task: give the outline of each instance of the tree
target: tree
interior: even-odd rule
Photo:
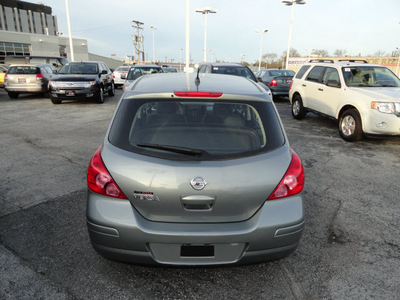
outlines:
[[[299,52],[295,49],[294,48],[290,48],[289,56],[292,57],[298,57],[300,56]],[[286,58],[287,54],[287,51],[285,51],[282,53],[282,57]]]
[[[336,49],[334,52],[334,56],[338,57],[342,57],[346,56],[347,51],[343,49],[344,50],[340,49]]]
[[[319,49],[317,49],[313,51],[313,54],[318,56],[321,57],[325,57],[329,56],[329,54],[327,50]]]
[[[377,51],[372,55],[374,56],[381,57],[386,55],[385,52],[386,51],[379,50]]]

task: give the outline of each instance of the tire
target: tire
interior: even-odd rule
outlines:
[[[110,96],[114,96],[115,94],[115,86],[113,81],[110,88],[109,92],[108,90],[108,95]]]
[[[54,104],[60,104],[63,102],[60,100],[50,96],[51,102]]]
[[[302,100],[300,95],[296,94],[293,98],[292,103],[292,107],[291,112],[292,110],[292,115],[294,118],[299,120],[304,119],[307,113],[307,112],[303,105]]]
[[[362,140],[363,136],[361,117],[356,109],[348,109],[340,115],[338,127],[340,135],[345,141],[352,142]]]
[[[100,88],[99,94],[97,98],[97,102],[100,103],[104,103],[104,92],[103,88]]]
[[[11,99],[15,99],[18,98],[19,94],[20,93],[14,92],[8,92],[8,94]]]

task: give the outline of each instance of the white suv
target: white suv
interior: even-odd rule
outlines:
[[[364,135],[400,135],[400,79],[388,68],[378,65],[369,64],[365,61],[357,61],[353,60],[336,62],[319,60],[318,62],[311,62],[302,66],[293,79],[292,85],[289,94],[293,117],[297,119],[303,119],[309,111],[327,116],[339,120],[338,125],[339,132],[342,138],[347,141],[354,141],[361,140]]]

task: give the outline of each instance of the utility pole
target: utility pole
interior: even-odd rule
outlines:
[[[131,22],[136,24],[131,26],[134,27],[136,27],[136,35],[133,35],[133,40],[134,46],[136,50],[137,56],[137,61],[140,62],[140,43],[141,41],[143,45],[143,37],[140,36],[140,30],[144,28],[140,27],[140,26],[145,24],[141,22],[133,20],[133,21]],[[144,56],[144,51],[143,50],[143,54]],[[143,59],[144,61],[144,57],[143,56]],[[144,45],[143,46],[144,48]]]

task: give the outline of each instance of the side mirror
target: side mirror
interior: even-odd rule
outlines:
[[[262,78],[261,77],[257,77],[258,82],[263,82]]]
[[[108,71],[106,70],[102,70],[101,74],[108,74]]]
[[[57,70],[53,70],[53,74],[58,74],[58,71]]]
[[[336,80],[328,80],[327,84],[325,85],[332,87],[340,88],[341,87],[340,83]]]

